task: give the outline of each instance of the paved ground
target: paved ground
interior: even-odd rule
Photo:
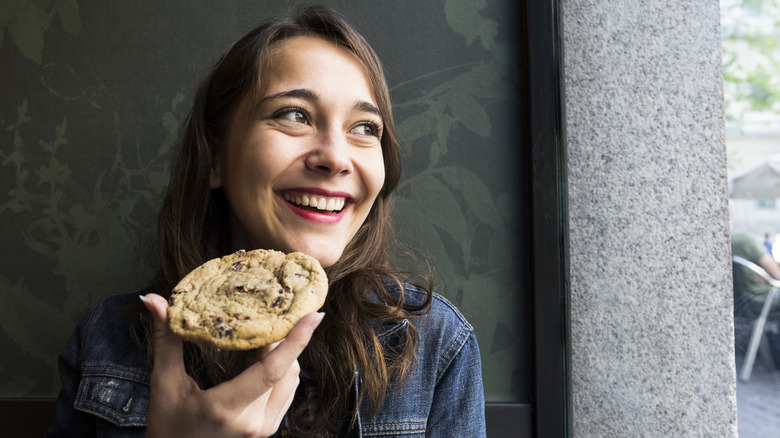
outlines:
[[[737,379],[737,401],[739,438],[767,438],[780,437],[780,371],[775,368],[771,358],[759,353],[749,381],[745,382]],[[742,368],[743,355],[737,354],[737,376]]]

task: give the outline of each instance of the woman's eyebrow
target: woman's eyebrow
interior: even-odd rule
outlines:
[[[262,98],[258,103],[259,106],[267,102],[280,98],[297,98],[310,101],[317,101],[319,98],[315,92],[309,89],[295,89],[279,92]],[[381,111],[371,102],[359,100],[353,106],[353,110],[363,112],[373,113],[381,117],[382,115]]]
[[[373,113],[381,117],[382,117],[381,111],[377,108],[374,104],[367,101],[357,101],[352,108],[356,111]]]
[[[309,89],[294,89],[290,90],[284,91],[267,96],[260,100],[260,105],[268,101],[280,98],[298,98],[311,101],[315,101],[319,99],[316,93]]]

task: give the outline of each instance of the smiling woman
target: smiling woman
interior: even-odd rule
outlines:
[[[231,209],[232,247],[273,248],[287,252],[300,251],[316,257],[324,267],[333,265],[366,219],[384,182],[384,168],[381,140],[383,120],[375,102],[374,94],[358,59],[350,50],[316,37],[302,36],[281,42],[272,49],[257,88],[238,107],[217,155],[211,177],[211,188],[223,188]]]
[[[270,20],[241,38],[220,60],[199,87],[182,137],[158,223],[160,270],[140,301],[136,294],[111,297],[83,320],[59,360],[62,383],[55,420],[47,436],[78,436],[219,437],[304,436],[375,436],[480,437],[486,434],[479,348],[472,327],[451,303],[433,292],[431,283],[415,287],[389,260],[393,242],[389,208],[401,171],[388,88],[378,58],[366,41],[342,18],[329,8],[311,7],[294,16]],[[167,327],[167,299],[171,290],[186,274],[208,260],[245,248],[305,252],[324,265],[330,286],[322,312],[305,315],[284,341],[251,352],[228,352],[178,339]]]

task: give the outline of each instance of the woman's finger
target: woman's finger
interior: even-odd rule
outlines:
[[[296,390],[299,384],[299,373],[300,369],[296,360],[286,374],[272,388],[259,398],[255,399],[246,411],[256,421],[262,420],[263,424],[272,424],[272,430],[276,430],[279,426],[294,398]]]
[[[171,431],[175,430],[180,431],[187,424],[186,415],[182,415],[182,409],[187,410],[185,401],[182,396],[190,394],[190,390],[196,390],[197,386],[186,373],[183,360],[183,343],[169,330],[167,320],[167,312],[168,302],[162,297],[155,294],[150,294],[140,297],[151,316],[153,321],[153,368],[151,377],[149,407],[147,423],[147,437],[165,437],[172,436]]]
[[[156,294],[148,294],[140,297],[151,314],[153,320],[154,334],[153,344],[154,354],[154,368],[155,372],[159,372],[166,376],[175,373],[182,376],[184,372],[183,353],[183,342],[171,332],[168,326],[167,317],[167,311],[168,305],[167,300]]]
[[[274,387],[267,402],[266,411],[270,417],[275,411],[274,429],[278,428],[292,403],[295,395],[296,390],[300,382],[299,373],[300,368],[296,361],[288,374],[278,383]]]
[[[255,362],[260,361],[261,361],[274,349],[282,342],[280,341],[274,343],[258,348],[255,357]]]
[[[237,402],[248,404],[267,392],[285,377],[293,365],[298,357],[310,340],[314,331],[323,319],[324,313],[311,313],[304,316],[291,331],[286,338],[282,341],[260,361],[252,365],[229,382],[231,387],[219,388],[225,391],[229,391]]]

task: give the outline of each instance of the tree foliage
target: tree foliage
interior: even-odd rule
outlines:
[[[721,0],[721,13],[724,85],[724,94],[727,120],[734,122],[741,122],[748,113],[754,112],[774,115],[780,118],[780,48],[777,43],[780,36],[780,0]]]

